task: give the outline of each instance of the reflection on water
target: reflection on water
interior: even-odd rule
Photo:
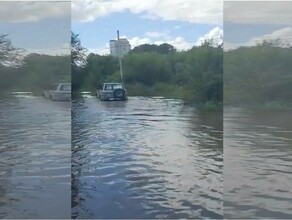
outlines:
[[[72,162],[72,218],[79,218],[222,218],[223,202],[223,184],[222,173],[223,169],[222,142],[222,113],[207,112],[196,113],[193,108],[184,107],[178,100],[132,97],[126,102],[101,102],[94,97],[73,101],[72,134],[73,147]]]
[[[285,218],[292,219],[292,189],[291,185],[292,181],[292,112],[250,111],[232,108],[224,110],[224,217],[229,218],[276,218],[283,219]]]
[[[0,218],[70,218],[71,212],[70,202],[71,198],[71,181],[70,177],[71,153],[71,117],[70,113],[71,103],[55,103],[45,99],[27,94],[18,94],[13,98],[0,99],[0,206]]]

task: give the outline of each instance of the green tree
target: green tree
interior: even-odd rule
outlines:
[[[87,49],[83,47],[79,38],[79,35],[73,32],[71,32],[71,65],[74,67],[84,67],[86,64],[86,55]]]
[[[72,84],[72,90],[75,91],[79,90],[82,85],[84,78],[86,63],[86,53],[87,49],[83,47],[79,38],[79,35],[73,32],[71,32],[71,56]]]
[[[125,78],[126,82],[131,82],[135,81],[150,86],[154,85],[155,82],[161,82],[169,80],[169,75],[166,57],[157,53],[151,52],[147,53],[135,54],[130,54],[125,60]]]
[[[131,50],[131,53],[139,53],[150,52],[154,52],[162,54],[167,54],[175,52],[176,50],[172,45],[165,43],[160,45],[150,44],[144,44],[136,47]]]
[[[22,65],[23,65],[23,54],[24,50],[13,46],[12,42],[8,39],[8,35],[2,34],[0,34],[0,65],[5,66],[18,67]]]
[[[169,97],[178,97],[188,102],[196,104],[207,104],[211,102],[217,104],[222,103],[223,97],[223,51],[222,44],[216,44],[211,41],[207,41],[201,45],[193,47],[192,49],[185,51],[177,51],[170,45],[166,44],[158,46],[145,44],[135,48],[132,51],[122,58],[124,73],[124,77],[126,84],[129,89],[129,94],[150,95],[166,95]],[[94,54],[90,54],[87,59],[87,63],[84,76],[83,88],[95,90],[97,85],[103,82],[110,81],[119,81],[119,67],[117,58],[110,56],[101,56]]]
[[[252,47],[241,47],[235,50],[225,52],[224,59],[224,84],[225,100],[232,104],[262,104],[272,102],[277,102],[288,103],[292,101],[291,95],[292,91],[292,76],[291,72],[292,66],[291,59],[292,61],[292,49],[288,44],[283,44],[278,40],[274,40],[270,41],[264,41]]]

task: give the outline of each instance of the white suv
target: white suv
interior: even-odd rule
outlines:
[[[111,100],[119,100],[124,101],[128,99],[127,94],[127,92],[124,85],[121,83],[103,83],[97,91],[96,94],[98,98],[102,101]]]
[[[43,95],[47,98],[51,99],[53,101],[70,101],[71,99],[71,83],[58,83],[50,86],[49,89],[45,90],[43,93]]]

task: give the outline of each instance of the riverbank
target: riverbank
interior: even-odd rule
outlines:
[[[129,95],[136,96],[146,96],[150,97],[157,96],[161,96],[165,98],[175,99],[179,99],[182,100],[185,105],[187,105],[195,107],[198,109],[207,110],[222,110],[223,106],[222,102],[217,102],[213,101],[203,102],[196,101],[196,98],[194,92],[190,89],[185,88],[187,87],[170,84],[162,83],[156,83],[155,85],[151,87],[149,86],[145,86],[141,84],[134,84],[126,85],[127,90]]]
[[[199,110],[216,111],[221,111],[223,110],[223,106],[222,102],[214,102],[210,101],[205,103],[194,102],[191,91],[186,90],[185,88],[173,85],[169,85],[160,83],[152,87],[148,86],[145,86],[141,84],[127,84],[125,85],[129,96],[136,97],[162,97],[168,99],[177,99],[182,101],[184,105],[190,106],[194,107]],[[81,92],[88,91],[90,91],[91,95],[95,96],[96,92],[96,90],[84,89],[80,90],[72,93],[72,97],[73,99],[77,99],[81,97]]]
[[[249,110],[268,110],[272,111],[276,110],[281,111],[281,110],[285,111],[288,110],[292,110],[292,103],[286,102],[282,102],[275,101],[271,102],[253,103],[234,103],[228,102],[230,103],[224,103],[224,108],[243,108]]]

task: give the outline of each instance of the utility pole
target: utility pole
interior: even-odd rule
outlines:
[[[119,62],[120,68],[120,72],[122,83],[123,81],[123,76],[122,65],[121,58],[119,55]]]
[[[119,30],[117,30],[117,38],[118,52],[119,63],[120,69],[120,73],[122,82],[123,84],[123,73],[122,69],[121,54],[121,49],[119,43]]]

